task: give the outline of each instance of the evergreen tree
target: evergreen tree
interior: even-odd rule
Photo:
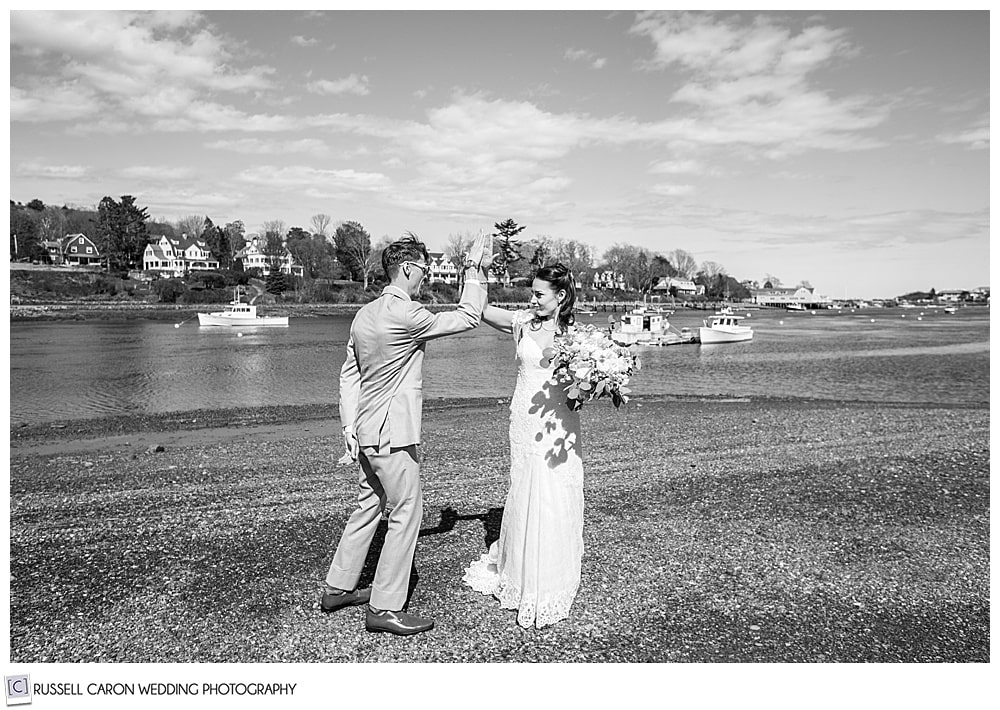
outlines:
[[[107,261],[109,269],[124,270],[131,268],[141,261],[142,255],[148,241],[147,209],[138,207],[133,196],[123,195],[120,203],[110,197],[103,198],[98,207],[98,248]]]
[[[493,236],[498,238],[499,253],[491,266],[491,270],[498,279],[503,279],[507,273],[508,264],[521,258],[520,249],[522,243],[514,238],[524,230],[526,226],[518,226],[514,219],[509,218],[503,222],[498,222],[493,226],[498,230]]]
[[[277,270],[272,270],[266,278],[265,287],[267,292],[275,295],[279,295],[288,289],[289,284],[287,275]]]

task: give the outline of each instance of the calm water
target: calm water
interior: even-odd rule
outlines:
[[[289,328],[233,330],[159,321],[12,323],[10,337],[11,389],[11,423],[20,424],[134,413],[155,413],[210,408],[336,403],[350,316],[290,319]],[[873,309],[855,312],[818,311],[814,314],[752,311],[755,339],[747,343],[638,348],[644,367],[631,385],[636,394],[768,396],[892,402],[987,404],[989,400],[989,308],[965,308],[950,316],[939,309]],[[475,331],[429,343],[425,363],[425,397],[507,397],[512,392],[515,367],[511,337],[483,325]],[[670,319],[674,327],[698,327],[705,313],[681,310]],[[582,317],[583,321],[606,325],[608,314]]]

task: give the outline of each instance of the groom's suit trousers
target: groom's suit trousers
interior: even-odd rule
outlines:
[[[383,509],[389,509],[388,527],[372,586],[371,605],[378,609],[400,610],[406,602],[410,572],[422,518],[422,497],[419,474],[419,454],[416,445],[395,449],[386,444],[381,447],[362,447],[359,455],[360,471],[358,507],[348,519],[326,580],[327,585],[351,591],[357,585],[370,545],[379,523]]]

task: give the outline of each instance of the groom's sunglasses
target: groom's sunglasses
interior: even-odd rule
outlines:
[[[429,269],[426,265],[411,261],[405,261],[401,264],[406,265],[415,266],[421,270],[422,275],[426,276],[429,270]]]

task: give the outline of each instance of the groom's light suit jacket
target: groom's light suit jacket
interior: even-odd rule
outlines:
[[[400,448],[420,443],[422,410],[422,368],[426,341],[472,329],[479,325],[487,296],[485,286],[468,282],[463,289],[459,305],[455,311],[431,313],[422,304],[412,301],[406,292],[394,286],[387,286],[379,298],[358,310],[351,327],[346,360],[341,370],[339,410],[342,426],[353,424],[360,446],[368,446]]]

